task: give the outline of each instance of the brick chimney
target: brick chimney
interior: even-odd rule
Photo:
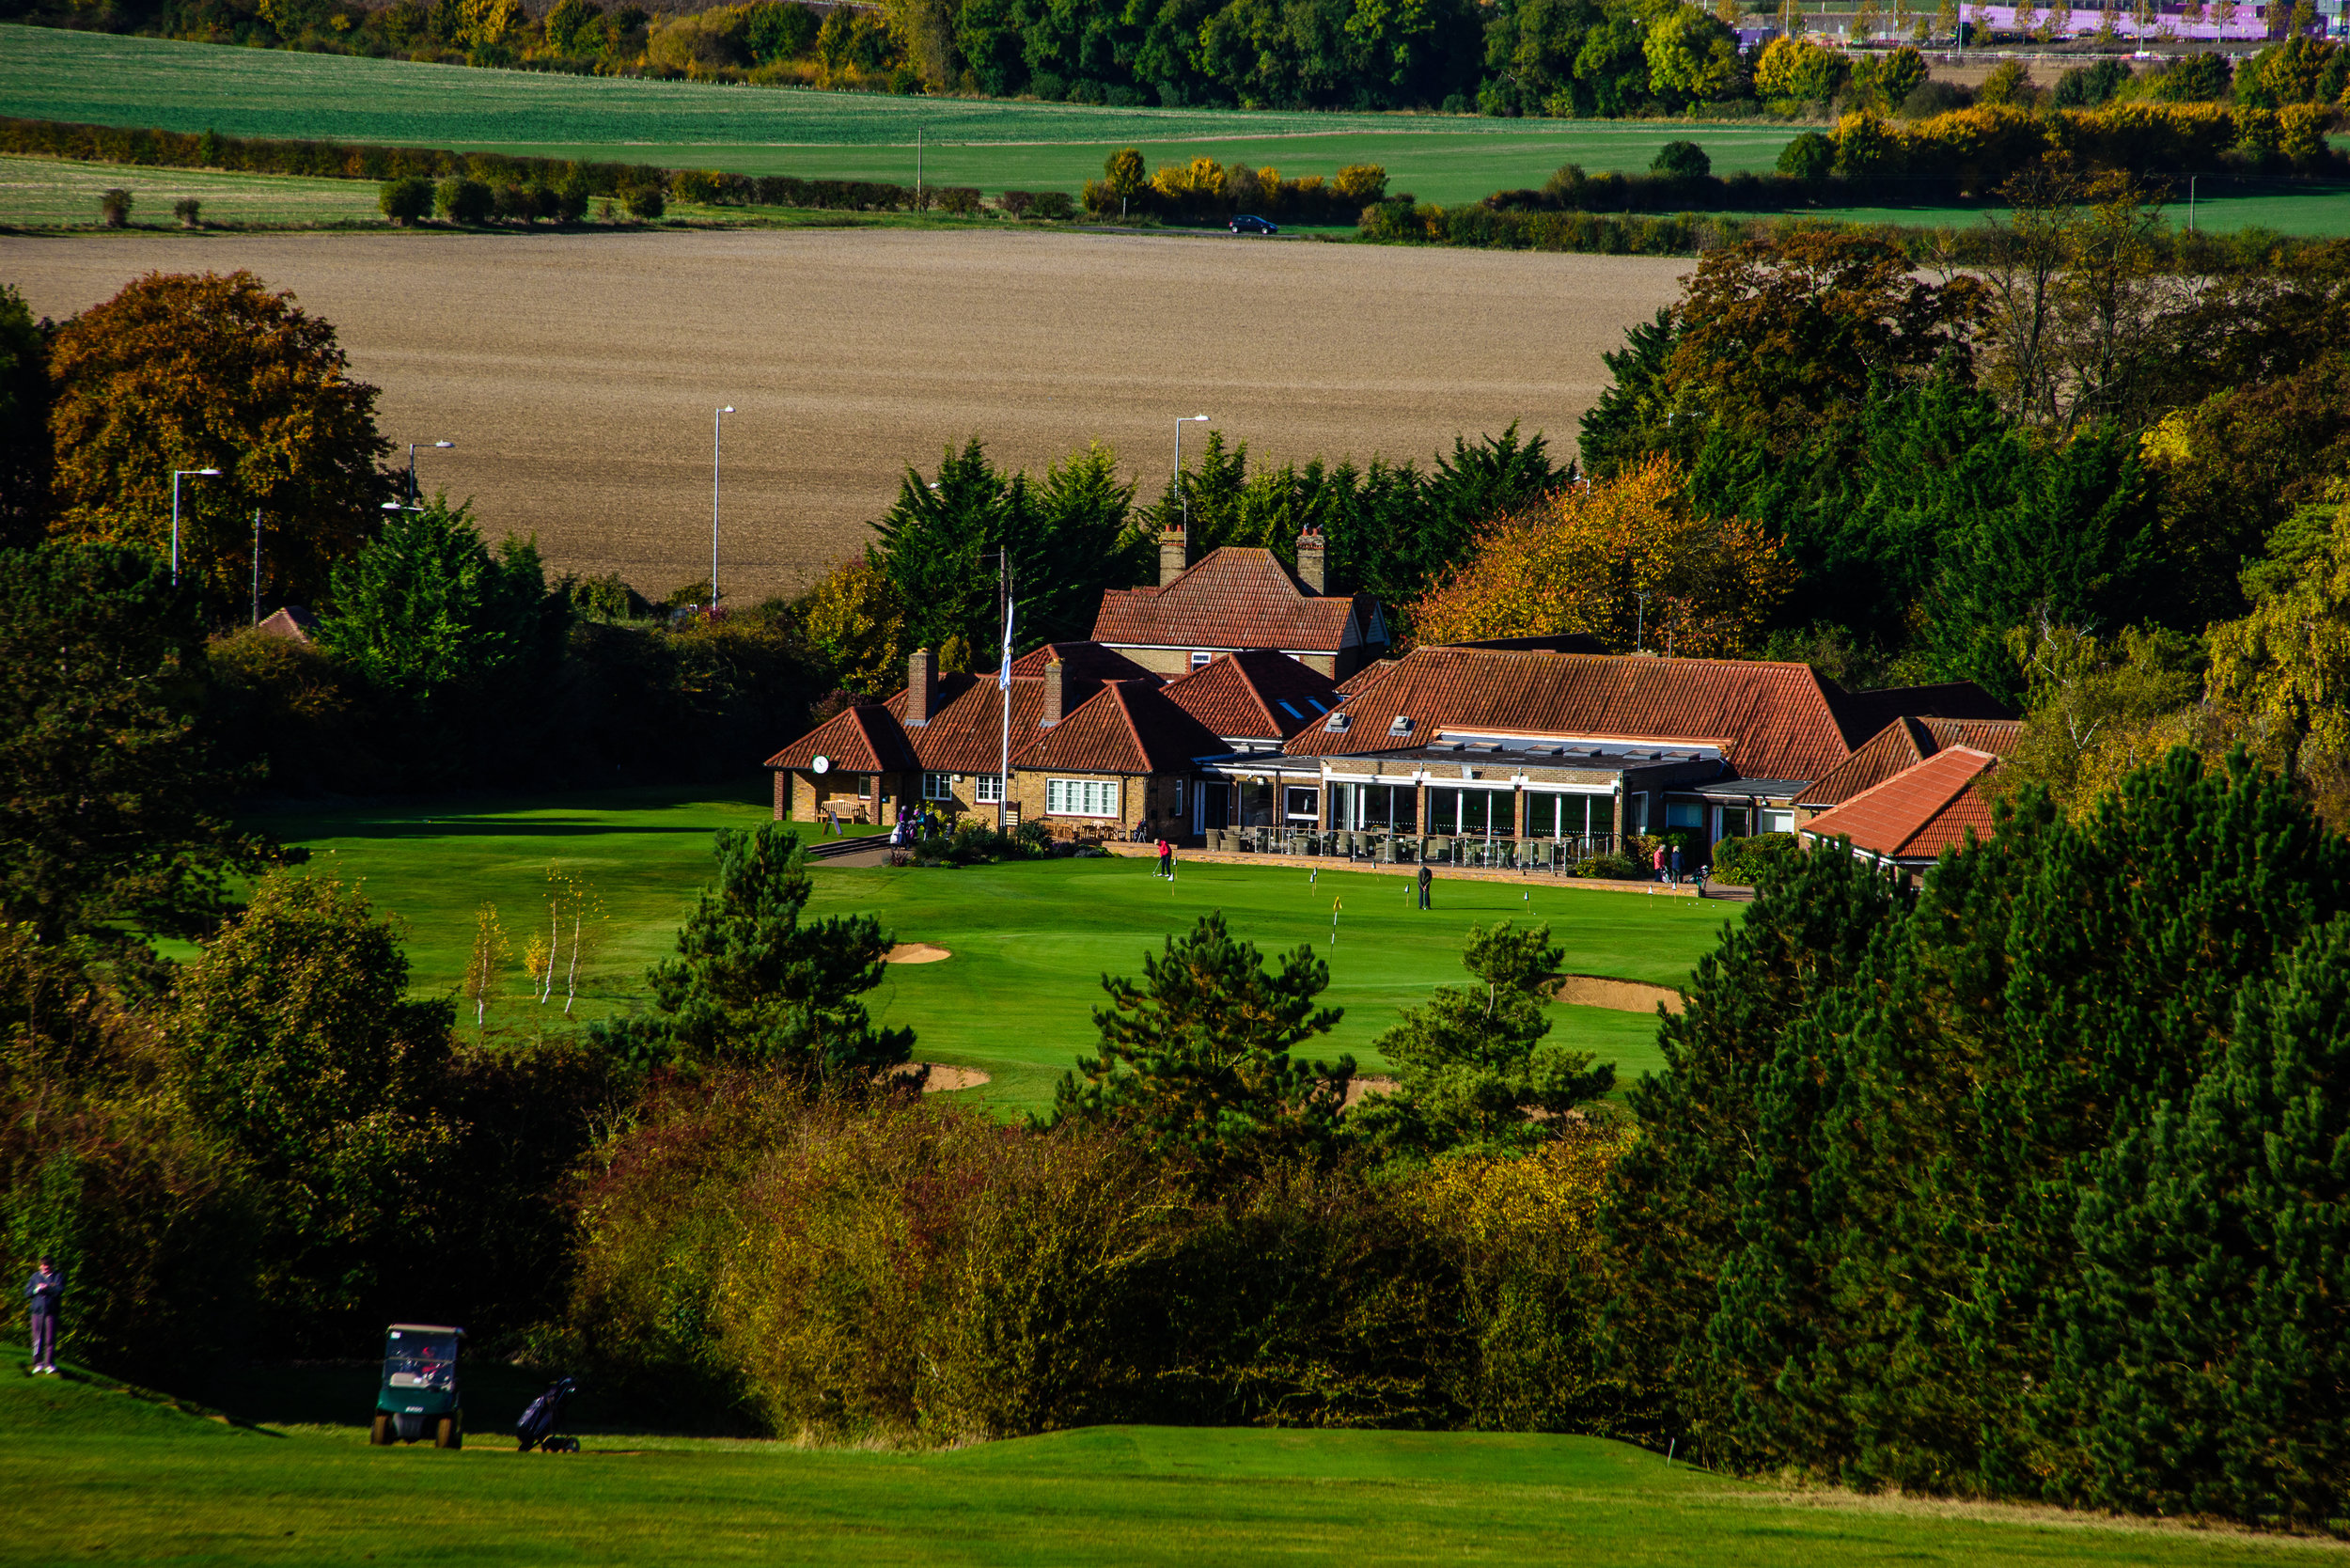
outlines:
[[[933,654],[927,649],[917,649],[909,656],[907,694],[902,723],[909,727],[924,727],[936,705],[937,685]]]
[[[1298,537],[1296,543],[1297,574],[1310,593],[1319,596],[1325,594],[1325,552],[1324,537],[1317,527],[1308,526]]]
[[[1043,710],[1040,727],[1047,729],[1057,726],[1064,716],[1065,671],[1063,662],[1056,655],[1045,666],[1043,681]]]
[[[1181,525],[1170,525],[1162,531],[1160,545],[1160,586],[1166,586],[1184,571],[1188,564],[1187,536]]]

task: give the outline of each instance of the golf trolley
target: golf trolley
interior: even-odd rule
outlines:
[[[579,1444],[576,1438],[556,1435],[555,1428],[564,1408],[577,1392],[575,1380],[564,1376],[554,1383],[527,1407],[516,1423],[518,1450],[525,1452],[536,1447],[542,1452],[579,1452]]]

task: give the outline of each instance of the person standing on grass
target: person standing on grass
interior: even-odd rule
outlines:
[[[1418,908],[1424,911],[1432,909],[1432,894],[1433,873],[1427,863],[1423,861],[1418,870]]]
[[[1676,886],[1680,884],[1682,870],[1682,852],[1680,844],[1676,841],[1670,845],[1669,857],[1670,882]]]
[[[1663,882],[1666,877],[1666,850],[1661,842],[1653,853],[1652,865],[1658,881]]]
[[[1172,881],[1173,873],[1173,847],[1167,839],[1161,838],[1156,841],[1156,850],[1158,861],[1158,876]]]
[[[57,1372],[55,1363],[56,1333],[61,1313],[63,1280],[48,1256],[38,1260],[38,1265],[26,1287],[30,1332],[31,1370],[35,1374]]]

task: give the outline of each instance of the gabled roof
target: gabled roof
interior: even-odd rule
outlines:
[[[1816,778],[1842,760],[1848,749],[1826,686],[1808,665],[1787,663],[1574,654],[1423,646],[1395,665],[1386,676],[1347,694],[1347,728],[1310,727],[1290,742],[1287,750],[1303,755],[1354,755],[1428,744],[1441,730],[1714,745],[1744,777]],[[1399,714],[1414,721],[1408,741],[1390,734],[1390,725]]]
[[[1983,839],[1992,831],[1991,810],[1976,785],[1999,760],[1994,754],[1969,746],[1952,745],[1903,770],[1803,825],[1802,834],[1822,840],[1843,836],[1856,848],[1887,860],[1931,861],[1945,848],[1962,844],[1968,828]]]
[[[1801,793],[1795,805],[1816,810],[1838,805],[1951,745],[1965,745],[2004,758],[2021,736],[2022,721],[2005,718],[1989,720],[1905,716],[1893,720]]]
[[[919,765],[894,713],[879,704],[856,703],[798,739],[768,760],[768,767],[811,768],[817,756],[828,758],[832,770],[854,774],[904,771]]]
[[[1003,739],[1003,694],[993,673],[939,675],[930,721],[921,726],[905,726],[906,692],[901,688],[884,703],[854,706],[786,746],[767,761],[768,768],[808,768],[817,754],[828,756],[838,770],[854,773],[922,770],[993,774],[1000,768]],[[1010,692],[1010,740],[1015,752],[1038,732],[1044,709],[1044,668],[1057,656],[1064,665],[1064,702],[1074,707],[1106,680],[1157,680],[1123,655],[1091,643],[1046,644],[1014,661]]]
[[[1188,771],[1194,758],[1228,752],[1230,748],[1193,715],[1168,698],[1167,690],[1151,678],[1109,683],[1012,757],[1014,767],[1136,775]]]
[[[1311,593],[1268,549],[1225,547],[1213,551],[1166,585],[1105,591],[1091,635],[1094,641],[1110,645],[1228,650],[1264,648],[1298,652],[1332,653],[1357,643],[1385,640],[1385,627],[1374,601],[1368,595],[1322,596]]]
[[[1214,734],[1228,738],[1282,740],[1321,720],[1340,701],[1330,679],[1298,660],[1271,650],[1257,649],[1218,655],[1211,663],[1167,684],[1166,696]]]

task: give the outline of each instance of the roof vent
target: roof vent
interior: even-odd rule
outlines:
[[[1334,733],[1344,733],[1350,727],[1350,714],[1342,710],[1329,713],[1323,726],[1325,732]]]
[[[1391,723],[1388,733],[1392,736],[1407,736],[1413,731],[1414,721],[1407,715],[1397,715]]]

